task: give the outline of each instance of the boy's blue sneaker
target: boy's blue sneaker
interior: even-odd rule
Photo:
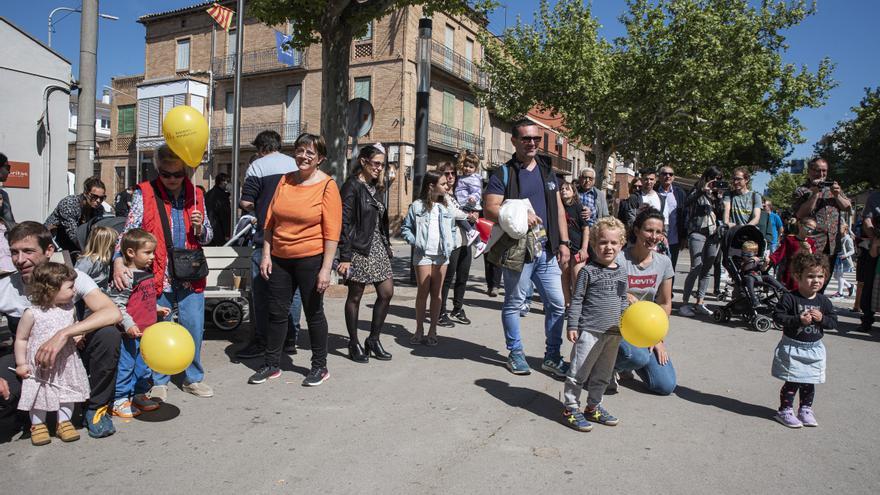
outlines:
[[[618,424],[619,420],[604,409],[600,403],[593,412],[586,408],[583,415],[590,421],[608,426],[614,426]]]
[[[529,375],[531,371],[524,354],[522,351],[511,351],[508,359],[507,366],[509,368],[510,372],[516,375]]]
[[[561,356],[557,358],[548,358],[543,361],[542,366],[542,370],[547,371],[557,378],[565,378],[570,366]]]
[[[87,428],[89,436],[93,438],[101,438],[109,436],[115,433],[116,431],[108,413],[108,406],[104,405],[95,410],[86,410],[84,414],[84,423]]]
[[[566,408],[563,413],[563,421],[566,426],[581,432],[589,432],[592,428],[591,424],[577,408]]]

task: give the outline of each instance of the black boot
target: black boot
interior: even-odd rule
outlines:
[[[350,343],[348,348],[349,352],[349,358],[353,361],[359,363],[366,363],[369,361],[369,357],[360,343],[354,341]]]
[[[377,359],[380,360],[387,361],[392,359],[392,354],[386,352],[378,339],[366,339],[365,342],[365,348],[368,355],[371,354]]]

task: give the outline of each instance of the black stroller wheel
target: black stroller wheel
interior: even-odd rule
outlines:
[[[231,300],[224,300],[217,304],[213,309],[211,313],[213,323],[218,329],[226,331],[234,331],[240,326],[244,318],[244,310],[240,304]]]
[[[759,315],[753,320],[752,324],[755,330],[761,332],[766,332],[773,327],[773,320],[768,317],[764,315]]]

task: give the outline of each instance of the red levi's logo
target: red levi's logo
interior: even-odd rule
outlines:
[[[655,285],[657,278],[657,274],[653,274],[649,275],[632,275],[628,276],[628,283],[630,289],[645,289],[653,287]]]

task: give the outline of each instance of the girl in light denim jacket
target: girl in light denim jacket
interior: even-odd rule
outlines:
[[[401,234],[405,241],[414,247],[413,264],[415,268],[417,284],[416,311],[416,329],[410,341],[414,344],[438,345],[436,330],[441,306],[441,290],[450,255],[454,247],[455,240],[453,229],[455,220],[465,219],[467,215],[446,202],[449,185],[445,176],[435,171],[429,171],[424,176],[418,200],[412,203],[401,227]],[[430,324],[426,339],[423,327],[427,298],[430,293]]]

